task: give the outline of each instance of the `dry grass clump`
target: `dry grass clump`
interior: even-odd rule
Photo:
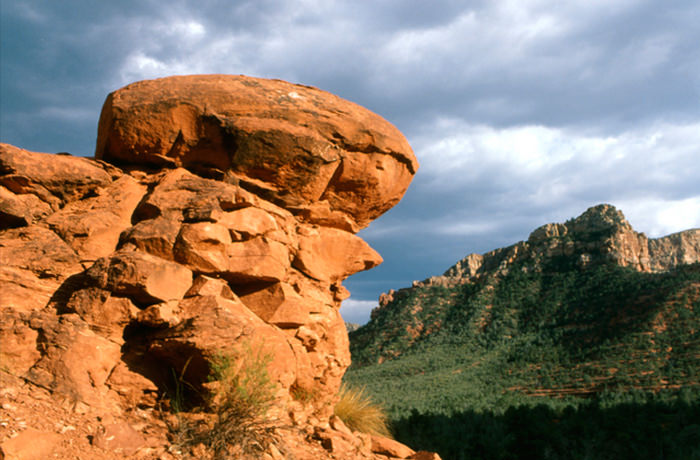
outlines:
[[[365,433],[389,437],[391,436],[388,426],[387,416],[381,406],[373,401],[371,397],[366,392],[364,388],[350,388],[344,382],[339,391],[340,400],[335,407],[334,411],[335,415],[341,419],[345,425],[353,431],[357,431]]]
[[[317,400],[319,396],[317,391],[313,390],[309,390],[296,386],[291,387],[290,394],[294,400],[307,404]]]
[[[194,450],[199,458],[227,459],[242,458],[255,458],[262,455],[269,447],[277,441],[275,433],[276,423],[266,416],[274,401],[276,386],[270,379],[267,367],[273,356],[263,352],[261,348],[253,348],[247,343],[227,354],[219,354],[210,361],[210,383],[205,385],[209,391],[205,398],[205,405],[200,412],[194,412],[187,414],[178,414],[178,425],[175,431],[175,442],[183,448]]]
[[[272,355],[263,353],[262,348],[254,349],[247,345],[239,352],[239,356],[231,355],[217,355],[212,364],[212,378],[216,382],[209,402],[218,418],[209,436],[208,446],[216,453],[226,452],[230,446],[237,446],[245,453],[263,453],[273,440],[274,425],[265,417],[275,398],[275,386],[269,377],[267,367],[272,359]]]

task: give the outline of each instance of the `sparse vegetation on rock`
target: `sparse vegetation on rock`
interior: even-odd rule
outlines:
[[[275,396],[278,389],[269,376],[268,367],[272,360],[272,356],[259,347],[254,348],[248,343],[242,343],[228,353],[218,352],[211,361],[210,381],[206,386],[206,393],[201,399],[204,407],[198,407],[179,401],[174,406],[190,407],[188,411],[178,411],[176,421],[171,428],[174,440],[180,449],[191,452],[197,452],[198,447],[203,446],[206,450],[199,449],[199,456],[205,452],[215,459],[227,459],[262,456],[279,438],[280,421],[269,413],[275,401]],[[181,397],[182,392],[176,392],[175,397]]]
[[[373,401],[372,397],[362,387],[353,388],[345,384],[341,386],[339,393],[339,400],[334,409],[334,414],[342,420],[348,428],[354,431],[383,436],[390,437],[391,435],[387,422],[387,416],[384,410],[380,405]]]

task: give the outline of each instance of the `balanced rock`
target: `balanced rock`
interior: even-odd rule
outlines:
[[[97,160],[32,152],[0,143],[0,359],[0,379],[8,375],[50,393],[57,406],[102,421],[83,458],[112,458],[116,454],[141,455],[160,436],[163,459],[169,442],[152,418],[159,400],[171,399],[178,385],[200,399],[215,385],[210,381],[219,356],[245,356],[244,350],[270,357],[267,369],[276,400],[271,417],[281,426],[296,426],[296,435],[286,434],[286,447],[297,458],[331,458],[353,458],[358,449],[369,459],[404,456],[410,451],[383,448],[375,455],[368,438],[327,428],[343,375],[350,363],[348,335],[338,307],[349,294],[341,282],[351,274],[374,267],[383,259],[354,233],[400,200],[418,165],[404,137],[387,121],[359,106],[313,88],[278,81],[215,75],[171,78],[135,83],[108,96],[99,124]],[[57,426],[57,414],[36,411],[36,426]],[[319,426],[328,431],[326,442],[306,436]],[[61,458],[76,458],[75,452],[56,451]],[[0,430],[0,447],[11,449],[5,442]]]
[[[400,200],[418,166],[410,147],[399,131],[383,118],[357,105],[315,88],[279,81],[227,75],[197,75],[172,77],[135,83],[109,94],[104,105],[99,124],[96,157],[117,165],[181,166],[194,171],[240,183],[245,187],[299,212],[324,201],[352,221],[354,230],[365,226]]]

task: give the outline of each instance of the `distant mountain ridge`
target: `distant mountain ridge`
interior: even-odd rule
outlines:
[[[620,211],[609,205],[599,205],[564,223],[540,226],[524,241],[480,255],[470,254],[442,274],[382,295],[369,323],[349,334],[352,364],[344,378],[349,385],[362,386],[388,409],[397,440],[414,442],[417,448],[435,450],[444,458],[518,458],[675,459],[700,458],[700,323],[700,231],[696,228],[653,240],[633,230]]]
[[[590,208],[579,217],[563,223],[552,223],[541,226],[532,232],[527,240],[506,248],[489,252],[483,255],[471,254],[446,271],[444,276],[454,278],[477,277],[502,268],[502,264],[511,264],[518,257],[533,257],[536,262],[556,256],[580,254],[580,264],[585,265],[590,263],[592,257],[598,257],[615,263],[620,266],[628,266],[642,272],[659,272],[668,270],[680,264],[689,264],[700,261],[700,229],[692,229],[649,240],[643,233],[636,232],[625,218],[622,212],[607,203]]]
[[[472,253],[463,258],[440,275],[414,282],[412,287],[400,289],[399,293],[421,286],[449,286],[474,282],[495,277],[503,277],[514,266],[524,262],[523,270],[541,271],[545,262],[557,257],[578,257],[577,262],[584,269],[587,265],[611,262],[622,267],[629,267],[641,272],[660,273],[681,265],[700,262],[700,229],[690,229],[658,238],[649,238],[644,234],[634,230],[621,211],[608,204],[601,204],[588,209],[580,216],[562,223],[551,223],[540,226],[531,233],[528,239],[507,247],[493,250],[483,254]],[[372,312],[372,319],[393,299],[398,291],[392,290],[379,296],[379,307]]]
[[[555,257],[578,255],[578,263],[583,267],[590,264],[608,262],[624,267],[629,267],[641,272],[659,273],[680,265],[700,262],[700,229],[690,229],[658,238],[648,238],[644,233],[636,232],[619,210],[609,204],[601,204],[590,208],[580,216],[563,223],[551,223],[540,226],[532,232],[527,240],[482,254],[469,254],[439,276],[434,276],[422,281],[414,282],[412,287],[436,285],[445,286],[475,282],[486,278],[504,276],[515,264],[525,261],[529,264],[522,269],[541,271],[543,263]],[[380,309],[390,301],[396,291],[391,291],[387,294],[382,294],[379,299]]]
[[[562,223],[552,223],[541,226],[533,231],[527,240],[482,254],[469,254],[440,275],[414,282],[412,286],[382,294],[379,299],[379,306],[372,311],[371,322],[351,334],[351,350],[355,367],[399,355],[421,339],[445,328],[446,311],[463,293],[458,286],[471,286],[486,291],[492,290],[514,270],[522,274],[550,272],[565,269],[586,270],[604,265],[631,269],[640,273],[664,273],[677,267],[700,262],[700,229],[692,229],[657,238],[648,238],[645,234],[635,231],[620,211],[608,204],[601,204],[590,208],[581,215]],[[425,292],[432,287],[445,289],[442,296],[434,296]],[[368,353],[367,347],[371,341],[373,351]],[[416,321],[421,317],[428,321]]]

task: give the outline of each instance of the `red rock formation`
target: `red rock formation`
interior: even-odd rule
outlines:
[[[282,450],[303,458],[349,458],[374,458],[381,446],[382,458],[408,456],[411,449],[337,428],[329,422],[341,378],[350,361],[347,333],[338,309],[347,292],[341,283],[348,275],[380,264],[381,257],[353,233],[399,201],[418,165],[404,137],[388,122],[360,107],[313,88],[276,81],[217,75],[169,78],[135,83],[108,96],[99,124],[97,160],[30,152],[0,143],[0,376],[9,388],[19,380],[49,393],[55,406],[43,406],[49,417],[74,417],[94,426],[91,459],[138,453],[143,458],[171,458],[152,412],[175,372],[197,392],[206,392],[213,358],[245,344],[271,353],[269,372],[276,386],[278,424],[297,427],[284,432]],[[20,440],[2,444],[18,427],[0,428],[0,449],[7,453],[21,448]],[[51,451],[66,455],[73,451],[51,439]],[[15,398],[27,388],[0,394],[0,398]],[[50,426],[37,421],[35,429],[51,431]],[[267,459],[283,454],[267,451]]]
[[[316,218],[334,226],[349,226],[356,231],[396,204],[401,198],[418,166],[410,147],[398,130],[384,119],[361,107],[315,88],[278,81],[226,75],[204,75],[175,77],[135,83],[108,95],[99,123],[96,157],[115,164],[168,165],[180,166],[213,177],[242,182],[245,186],[311,220]]]

